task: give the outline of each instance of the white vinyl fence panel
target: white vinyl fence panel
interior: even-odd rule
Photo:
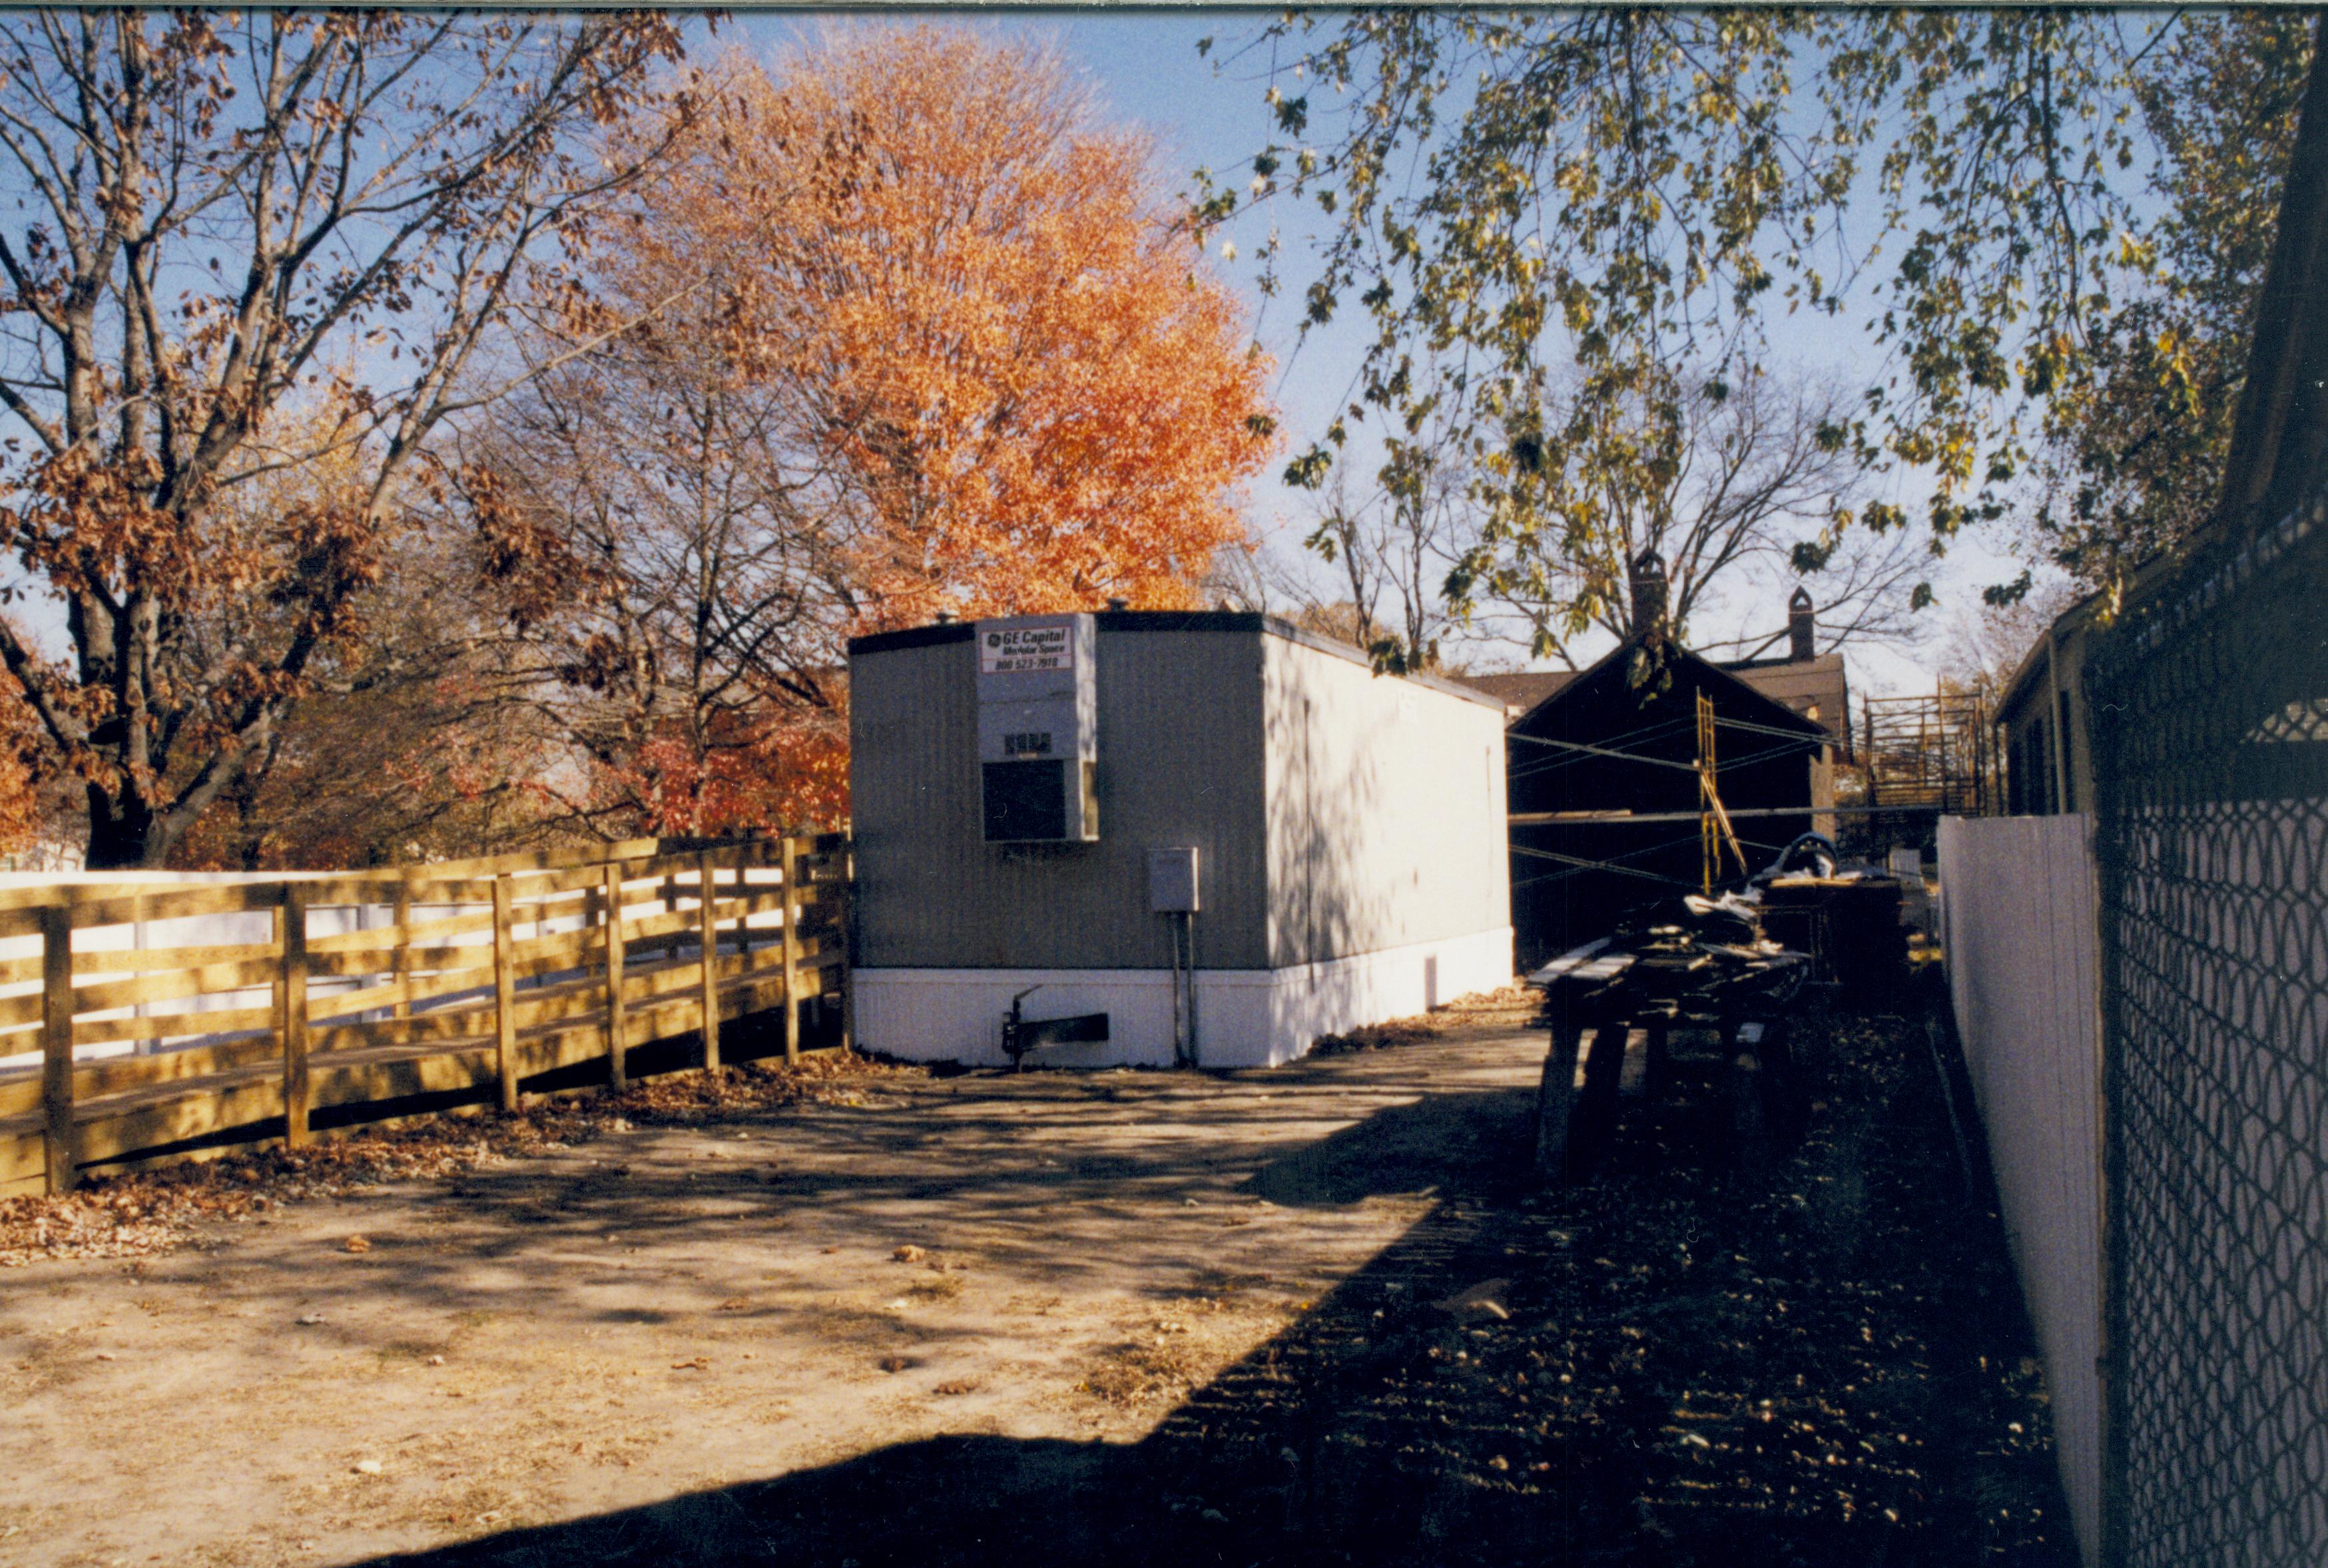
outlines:
[[[2004,1225],[2043,1361],[2060,1471],[2084,1560],[2097,1562],[2100,1512],[2101,1413],[2098,1370],[2103,1306],[2101,1164],[2102,1077],[2098,994],[2098,892],[2089,815],[1941,820],[1938,840],[1944,948],[1951,1003],[1985,1132]]]

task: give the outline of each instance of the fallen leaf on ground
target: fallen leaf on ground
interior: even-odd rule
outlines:
[[[1478,1282],[1463,1291],[1433,1303],[1434,1307],[1460,1322],[1489,1319],[1498,1321],[1507,1321],[1511,1315],[1502,1298],[1508,1293],[1511,1282],[1507,1278],[1495,1278]]]
[[[202,1226],[220,1221],[272,1223],[268,1211],[287,1202],[341,1197],[356,1188],[387,1181],[455,1178],[500,1161],[567,1150],[600,1133],[629,1131],[639,1124],[699,1125],[797,1104],[831,1104],[853,1097],[849,1085],[868,1078],[918,1078],[922,1069],[880,1065],[846,1051],[807,1056],[795,1066],[771,1063],[664,1074],[617,1092],[532,1106],[515,1115],[492,1118],[450,1113],[326,1140],[301,1149],[256,1149],[208,1161],[90,1178],[69,1195],[0,1198],[0,1267],[22,1266],[38,1258],[141,1258],[172,1252],[193,1240]],[[489,1190],[455,1188],[451,1197],[487,1197]]]
[[[367,1253],[372,1250],[372,1245],[367,1238],[360,1235],[352,1235],[344,1239],[343,1247],[345,1252],[352,1254],[359,1254]]]
[[[1424,1043],[1454,1031],[1488,1022],[1517,1025],[1534,1015],[1541,999],[1524,987],[1513,986],[1497,991],[1467,995],[1425,1015],[1397,1019],[1319,1037],[1312,1046],[1310,1055],[1323,1056],[1342,1053],[1389,1048]]]

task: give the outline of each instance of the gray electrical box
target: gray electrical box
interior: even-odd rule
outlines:
[[[1094,841],[1099,836],[1095,793],[1096,748],[1095,630],[1090,614],[986,619],[976,624],[978,743],[984,840],[989,842]]]
[[[1197,850],[1193,847],[1150,847],[1147,851],[1150,893],[1150,913],[1197,913],[1199,908]]]

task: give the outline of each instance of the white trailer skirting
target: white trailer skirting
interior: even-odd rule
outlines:
[[[857,1038],[863,1049],[906,1060],[1005,1066],[1000,1030],[1013,995],[1033,985],[1043,988],[1023,1004],[1028,1019],[1101,1012],[1110,1014],[1110,1038],[1106,1043],[1048,1048],[1039,1060],[1060,1066],[1171,1066],[1173,1059],[1171,977],[1169,970],[1043,970],[883,968],[852,972]],[[1424,1012],[1464,994],[1498,990],[1513,981],[1512,932],[1507,926],[1474,934],[1275,970],[1197,972],[1197,1063],[1204,1067],[1275,1066],[1304,1056],[1319,1036]]]

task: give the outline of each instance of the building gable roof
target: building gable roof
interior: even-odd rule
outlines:
[[[1667,654],[1676,671],[1686,670],[1735,718],[1743,718],[1822,739],[1833,738],[1825,722],[1807,718],[1785,701],[1758,690],[1754,683],[1670,642]],[[1573,704],[1591,702],[1606,695],[1612,685],[1625,679],[1625,671],[1634,653],[1643,645],[1638,636],[1627,639],[1586,670],[1574,675],[1510,722],[1508,728],[1527,731],[1536,729]]]
[[[1826,653],[1806,660],[1771,660],[1727,662],[1699,661],[1729,675],[1763,697],[1785,707],[1790,713],[1816,724],[1830,737],[1847,746],[1849,734],[1847,676],[1841,653]],[[1556,671],[1505,672],[1459,677],[1466,684],[1505,702],[1507,723],[1515,724],[1536,708],[1582,679],[1585,671]]]

